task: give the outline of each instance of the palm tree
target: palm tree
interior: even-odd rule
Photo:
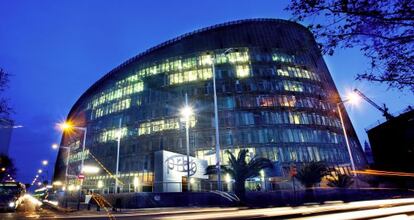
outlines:
[[[338,172],[335,172],[335,175],[329,175],[331,176],[331,180],[330,178],[329,181],[327,185],[332,187],[343,188],[349,188],[354,182],[354,181],[351,176],[350,176],[346,174],[342,174]]]
[[[8,180],[7,175],[10,174],[8,175],[14,176],[16,172],[16,168],[15,167],[12,159],[6,155],[2,154],[0,154],[0,181],[3,181]]]
[[[267,168],[273,168],[273,164],[270,159],[253,156],[249,161],[247,158],[248,149],[243,149],[238,153],[237,158],[231,151],[225,151],[229,156],[229,161],[227,166],[221,166],[222,173],[228,173],[235,181],[234,191],[237,196],[243,201],[245,196],[245,183],[246,179],[256,177],[260,175],[260,171]],[[217,170],[216,166],[212,165],[207,167],[206,174],[216,174]]]
[[[313,188],[316,184],[320,183],[323,177],[327,175],[329,170],[328,169],[326,165],[322,162],[314,162],[314,161],[304,165],[297,173],[295,177],[306,187],[305,194],[305,201],[309,202],[314,200]]]
[[[317,184],[321,182],[322,178],[328,174],[328,169],[326,165],[322,162],[313,162],[315,161],[306,164],[300,169],[295,177],[306,187],[306,195],[309,196],[313,195],[313,187]]]

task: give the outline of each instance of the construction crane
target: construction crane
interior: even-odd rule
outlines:
[[[376,108],[377,109],[382,112],[384,117],[388,120],[389,120],[395,117],[389,113],[388,110],[388,109],[384,103],[382,107],[378,105],[370,99],[367,96],[357,89],[354,89],[354,92],[364,99],[366,101]]]

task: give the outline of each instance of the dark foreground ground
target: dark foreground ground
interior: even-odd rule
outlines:
[[[145,209],[123,210],[116,212],[106,211],[104,210],[100,212],[94,211],[79,211],[66,213],[58,212],[42,209],[38,211],[22,211],[14,213],[0,213],[0,219],[175,219],[179,220],[190,219],[322,219],[330,220],[353,219],[414,219],[414,199],[406,198],[404,199],[374,200],[370,201],[362,201],[345,203],[338,201],[327,202],[323,204],[311,204],[295,207],[254,208],[238,207],[240,208],[222,208],[216,207],[204,208],[190,207],[182,208],[178,207],[172,208],[153,208]]]
[[[158,202],[152,205],[167,205],[171,202],[170,198],[176,197],[177,204],[191,202],[190,207],[181,207],[133,208],[127,209],[123,207],[139,204],[135,201],[143,196],[135,194],[126,196],[121,209],[115,212],[110,208],[102,208],[99,212],[94,205],[90,210],[86,210],[86,206],[82,203],[80,211],[75,211],[76,203],[70,201],[68,210],[45,203],[39,208],[30,205],[30,201],[25,203],[25,207],[13,213],[0,213],[0,219],[178,219],[276,219],[324,219],[328,220],[341,219],[414,219],[414,193],[409,190],[399,190],[379,189],[362,191],[348,190],[340,192],[334,190],[318,191],[310,197],[300,192],[292,195],[285,192],[271,193],[256,193],[247,195],[248,202],[241,207],[198,206],[196,198],[201,195],[195,194],[189,199],[181,194],[162,194],[154,198],[154,194],[145,194],[148,203],[153,199]],[[117,195],[113,198],[108,197],[108,202],[121,195]],[[216,200],[216,204],[223,201]],[[213,202],[209,197],[208,202]],[[285,197],[284,200],[276,200]]]

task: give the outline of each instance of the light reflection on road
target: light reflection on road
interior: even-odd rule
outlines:
[[[263,218],[294,219],[306,219],[328,220],[335,219],[342,220],[348,219],[381,218],[382,220],[405,219],[414,219],[410,215],[414,214],[414,198],[407,198],[405,199],[393,199],[381,200],[361,201],[345,203],[338,201],[327,202],[324,204],[317,204],[305,206],[293,207],[259,208],[260,209],[237,208],[220,208],[216,207],[208,208],[171,208],[149,209],[124,210],[124,213],[112,213],[116,219],[175,219],[179,220],[186,219],[218,219]],[[7,213],[19,216],[23,213],[25,218],[54,219],[108,219],[104,212],[99,213],[91,211],[84,211],[65,214],[63,213],[53,213],[46,210],[37,210],[34,205],[39,203],[29,197],[25,199],[30,202],[25,204],[25,210],[21,210],[17,213]],[[11,219],[5,215],[0,214],[0,219]],[[26,204],[32,204],[31,208]]]
[[[328,204],[307,206],[275,208],[253,209],[220,212],[218,213],[202,213],[190,215],[185,215],[163,216],[156,219],[175,219],[179,220],[184,219],[213,219],[238,218],[276,217],[300,215],[318,214],[318,213],[322,214],[326,212],[341,212],[343,213],[338,213],[334,216],[330,216],[327,218],[320,218],[329,220],[336,219],[359,219],[365,217],[363,215],[380,217],[386,215],[388,211],[390,214],[399,214],[407,212],[414,212],[414,198],[409,198],[407,199],[393,199],[381,200],[361,201],[336,204],[338,203]],[[348,212],[358,209],[372,209],[356,212]],[[400,206],[385,209],[384,207],[395,206],[400,204]],[[305,219],[320,219],[314,216]],[[382,210],[384,211],[377,211]]]

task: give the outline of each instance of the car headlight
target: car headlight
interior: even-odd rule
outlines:
[[[10,202],[9,205],[10,209],[11,208],[15,207],[15,202]]]

